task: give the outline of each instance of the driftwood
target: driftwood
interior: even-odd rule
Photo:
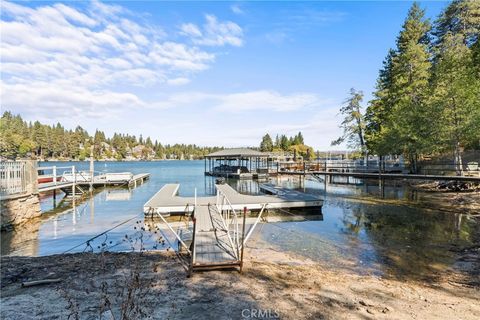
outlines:
[[[22,283],[22,287],[29,287],[33,286],[46,284],[57,283],[62,281],[62,279],[58,278],[54,279],[48,279],[32,281],[24,282]]]

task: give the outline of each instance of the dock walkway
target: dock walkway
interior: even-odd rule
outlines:
[[[227,231],[223,228],[221,218],[215,206],[211,205],[207,205],[205,206],[197,206],[195,215],[196,219],[195,249],[193,252],[193,268],[198,269],[204,267],[210,267],[213,265],[221,266],[232,265],[237,265],[238,261],[234,254],[234,249],[229,242]]]
[[[395,179],[418,180],[443,181],[451,181],[474,182],[480,182],[480,176],[463,176],[445,175],[417,174],[395,173],[351,172],[329,171],[309,171],[295,170],[293,171],[281,171],[276,174],[279,175],[303,175],[326,176],[334,176],[353,177],[363,179]]]

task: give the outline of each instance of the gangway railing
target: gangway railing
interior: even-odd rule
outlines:
[[[249,229],[245,236],[246,219],[247,209],[248,208],[244,207],[242,227],[240,232],[240,213],[235,209],[225,193],[218,189],[217,188],[216,207],[221,217],[230,242],[235,254],[236,258],[243,261],[243,248],[252,234],[255,228],[261,219],[264,212],[267,207],[267,203],[262,204],[260,211],[253,225]]]

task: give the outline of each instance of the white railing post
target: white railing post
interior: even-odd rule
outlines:
[[[57,172],[56,168],[57,169],[55,165],[53,168],[53,181],[55,186],[57,183]]]
[[[76,177],[75,166],[72,166],[73,183],[72,188],[72,192],[73,198],[75,198],[76,188]]]

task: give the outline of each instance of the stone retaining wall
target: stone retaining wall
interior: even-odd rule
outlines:
[[[37,193],[29,195],[19,197],[12,199],[5,199],[1,200],[1,228],[2,230],[8,227],[17,225],[22,223],[32,218],[37,217],[41,215],[40,201]]]

